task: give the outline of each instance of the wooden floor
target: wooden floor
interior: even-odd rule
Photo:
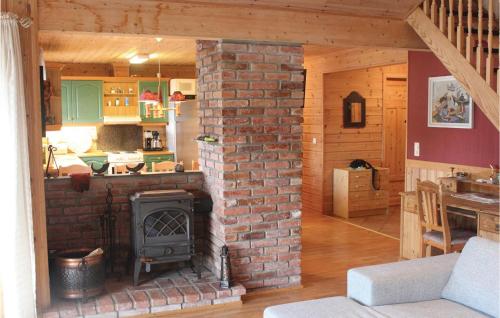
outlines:
[[[351,218],[347,220],[340,218],[339,219],[368,229],[377,232],[387,235],[396,239],[400,238],[400,205],[390,207],[388,213],[383,215],[377,215],[362,217]]]
[[[325,216],[307,216],[303,217],[303,244],[302,265],[303,273],[302,278],[303,288],[249,293],[243,300],[243,305],[217,306],[212,308],[191,310],[185,312],[179,311],[169,314],[151,315],[147,317],[155,317],[208,318],[212,317],[223,318],[229,317],[248,318],[261,318],[264,308],[271,305],[318,298],[327,296],[346,295],[346,271],[353,267],[397,261],[399,254],[399,241],[395,239]]]

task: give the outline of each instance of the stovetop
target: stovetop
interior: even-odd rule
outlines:
[[[108,156],[108,162],[121,163],[138,162],[142,162],[144,158],[142,152],[134,151],[114,151],[112,152],[107,152]]]

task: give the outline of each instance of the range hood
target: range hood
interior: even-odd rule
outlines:
[[[138,124],[142,121],[140,116],[105,116],[104,115],[103,120],[104,125],[123,125]]]

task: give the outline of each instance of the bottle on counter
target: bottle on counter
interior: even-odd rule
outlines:
[[[115,106],[119,106],[120,104],[120,100],[121,99],[117,98],[115,100]]]
[[[110,107],[112,106],[112,104],[111,100],[108,100],[107,102],[107,106]]]
[[[125,106],[128,107],[129,105],[129,98],[127,97],[125,97],[125,101],[123,102],[125,102]]]

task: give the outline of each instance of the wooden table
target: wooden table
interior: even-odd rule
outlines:
[[[493,240],[500,241],[500,204],[487,204],[454,196],[461,193],[446,192],[446,202],[448,214],[458,215],[470,218],[476,219],[478,236],[484,237]],[[406,259],[417,258],[420,252],[421,244],[421,233],[418,219],[417,208],[417,200],[415,191],[401,193],[401,217],[400,250],[400,257]],[[458,208],[458,210],[452,208]]]

